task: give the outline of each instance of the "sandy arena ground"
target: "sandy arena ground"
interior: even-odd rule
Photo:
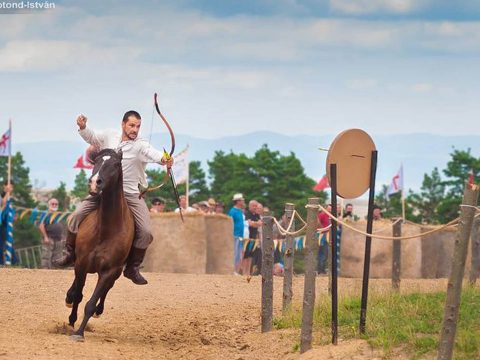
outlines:
[[[107,297],[104,314],[98,319],[91,318],[85,343],[75,343],[66,335],[72,333],[67,324],[70,309],[64,306],[65,293],[73,280],[73,271],[53,270],[26,270],[1,268],[0,273],[0,359],[223,359],[370,359],[382,357],[378,351],[373,352],[363,340],[340,341],[338,346],[317,346],[302,356],[293,350],[294,345],[299,342],[299,330],[275,330],[266,334],[260,333],[260,313],[261,277],[255,277],[248,283],[244,277],[234,276],[146,273],[150,284],[138,287],[125,278],[120,278]],[[429,291],[446,289],[446,280],[402,280],[402,291]],[[338,292],[360,294],[361,279],[340,279]],[[283,278],[275,278],[274,315],[280,315]],[[90,296],[96,281],[96,275],[89,275],[84,293],[84,301],[80,304],[78,327],[83,315],[83,306]],[[303,292],[303,277],[295,277],[294,282],[294,302],[300,303]],[[371,292],[388,291],[391,282],[387,280],[371,280]],[[324,277],[317,280],[317,296],[326,296],[328,279]]]

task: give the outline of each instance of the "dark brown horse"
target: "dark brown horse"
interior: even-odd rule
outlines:
[[[86,304],[83,321],[72,337],[75,341],[83,341],[85,328],[90,317],[102,315],[104,308],[104,302],[107,294],[121,274],[133,242],[134,236],[134,221],[123,194],[122,159],[122,153],[109,149],[105,149],[93,156],[94,166],[90,180],[90,195],[95,196],[98,203],[98,209],[89,214],[80,225],[76,240],[75,280],[66,295],[66,303],[68,307],[72,307],[69,323],[73,328],[77,318],[78,306],[83,297],[82,291],[85,283],[87,273],[98,273],[98,281],[92,296]]]

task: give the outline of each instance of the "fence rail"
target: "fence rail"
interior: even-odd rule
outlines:
[[[22,267],[31,269],[36,268],[41,268],[41,251],[42,245],[36,245],[38,246],[33,246],[21,248],[15,250],[18,260],[18,265]]]

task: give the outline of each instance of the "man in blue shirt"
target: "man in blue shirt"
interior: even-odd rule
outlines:
[[[238,273],[242,259],[243,244],[244,232],[244,227],[245,217],[243,209],[245,208],[245,201],[241,193],[238,193],[233,196],[233,207],[229,210],[228,214],[233,220],[234,249],[234,264],[235,272]]]

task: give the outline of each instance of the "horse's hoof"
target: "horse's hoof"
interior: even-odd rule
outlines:
[[[91,316],[94,318],[100,318],[101,314],[97,314],[95,313]]]
[[[80,335],[77,335],[75,334],[70,336],[70,339],[76,342],[84,342],[85,340],[84,336]]]
[[[65,302],[66,307],[68,308],[72,308],[73,307],[73,303],[71,303]]]

